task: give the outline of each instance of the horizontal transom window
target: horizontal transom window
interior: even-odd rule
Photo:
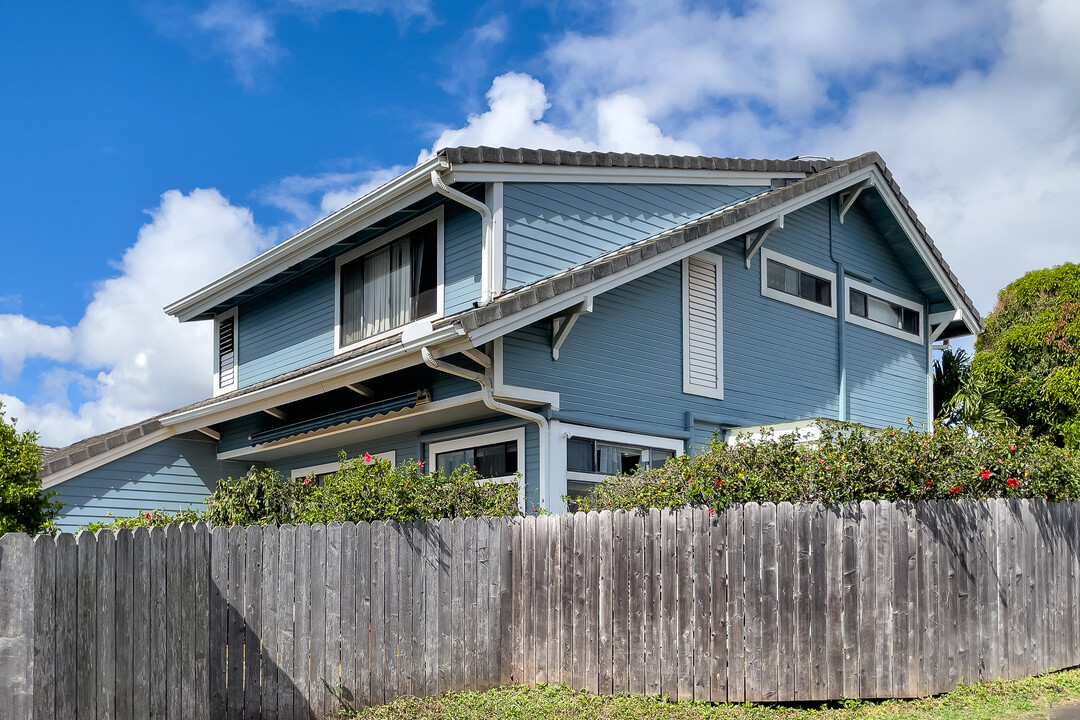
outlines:
[[[835,317],[835,274],[800,261],[763,248],[761,257],[762,271],[762,295],[820,313]]]
[[[883,291],[848,277],[847,282],[848,290],[847,321],[851,323],[918,343],[922,343],[922,305]]]

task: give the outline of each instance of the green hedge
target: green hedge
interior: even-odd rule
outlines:
[[[309,478],[285,479],[273,470],[253,468],[244,476],[220,480],[214,493],[205,500],[206,510],[182,510],[174,514],[159,510],[102,523],[91,524],[88,529],[161,526],[174,522],[207,522],[213,525],[253,525],[374,521],[390,520],[403,522],[443,518],[511,516],[517,514],[518,484],[493,483],[482,478],[475,469],[463,466],[448,475],[438,469],[426,474],[422,463],[410,460],[397,465],[384,460],[375,460],[369,464],[350,460],[342,453],[340,471],[319,481]]]
[[[1080,456],[1022,431],[985,431],[973,434],[962,428],[936,427],[933,433],[920,432],[909,423],[905,428],[870,429],[858,424],[821,420],[821,439],[800,445],[795,434],[754,442],[744,435],[731,447],[716,438],[696,456],[672,458],[664,467],[606,479],[578,502],[581,510],[708,506],[717,510],[741,502],[841,502],[882,499],[915,501],[938,498],[1034,497],[1052,499],[1080,499]]]

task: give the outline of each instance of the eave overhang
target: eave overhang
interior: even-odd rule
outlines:
[[[432,193],[430,174],[432,170],[446,170],[450,165],[439,156],[435,156],[347,206],[302,231],[206,286],[164,308],[165,312],[184,322],[197,319],[230,298],[272,278],[283,270],[320,251],[328,248],[352,234]]]

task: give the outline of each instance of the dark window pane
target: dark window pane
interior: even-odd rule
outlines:
[[[906,308],[903,309],[903,329],[907,332],[917,335],[920,334],[919,319],[919,312]]]
[[[675,457],[675,451],[658,449],[650,449],[648,467],[651,468],[662,468],[669,459]]]
[[[867,317],[867,298],[865,294],[855,290],[850,290],[850,306],[852,315],[863,317]]]
[[[594,444],[592,440],[576,438],[570,438],[567,442],[567,470],[577,472],[597,472],[595,453],[594,455]]]
[[[437,225],[433,221],[411,233],[414,307],[413,319],[418,319],[434,314],[437,310]]]
[[[341,285],[339,314],[341,326],[341,336],[339,342],[343,346],[358,342],[361,338],[362,327],[363,265],[364,258],[360,257],[342,265],[340,280]]]
[[[513,475],[519,471],[517,445],[514,441],[498,443],[436,454],[436,466],[448,475],[462,466],[474,467],[481,476],[489,478]]]
[[[448,475],[463,465],[471,467],[474,463],[474,452],[472,448],[436,454],[436,466],[443,471],[445,475]]]
[[[478,473],[484,477],[500,477],[514,474],[518,471],[517,456],[517,442],[510,442],[483,446],[475,448],[475,465]]]

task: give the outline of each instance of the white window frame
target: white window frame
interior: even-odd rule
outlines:
[[[923,305],[914,301],[893,294],[846,276],[845,281],[845,318],[846,322],[878,332],[905,340],[921,346],[925,344],[925,315]],[[850,302],[850,290],[855,290],[874,298],[918,312],[919,316],[919,334],[912,334],[898,328],[894,328],[874,320],[851,314]]]
[[[340,461],[336,461],[331,463],[327,463],[295,469],[291,471],[290,478],[294,480],[315,475],[337,472],[341,467]],[[387,452],[370,454],[372,461],[364,464],[370,465],[379,460],[385,460],[389,462],[393,465],[396,463],[396,451],[389,451]],[[353,458],[350,462],[354,462],[358,459],[362,461],[362,458]]]
[[[214,317],[213,358],[213,389],[212,396],[217,396],[238,389],[239,366],[238,321],[238,307],[234,307]],[[220,375],[220,325],[222,321],[231,317],[233,321],[233,341],[234,363],[233,380],[230,385],[223,387],[219,385]]]
[[[766,297],[834,318],[837,316],[837,289],[836,274],[827,270],[779,253],[766,248],[762,248],[760,261],[761,271],[761,295]],[[830,282],[830,307],[768,287],[767,267],[769,259]]]
[[[463,437],[429,444],[427,468],[429,472],[434,472],[436,465],[435,459],[438,454],[474,447],[516,441],[520,472],[516,474],[484,479],[483,482],[502,483],[514,483],[519,482],[518,474],[520,474],[520,484],[519,495],[524,492],[525,482],[525,468],[526,464],[525,453],[525,427],[511,429]]]
[[[416,322],[430,323],[443,317],[445,312],[444,295],[444,206],[441,205],[389,231],[338,257],[335,266],[334,323],[334,353],[339,354],[398,334]],[[371,253],[432,221],[436,222],[437,255],[436,292],[436,310],[435,314],[361,340],[347,345],[341,345],[341,269],[343,265],[355,259]]]
[[[651,448],[674,451],[676,458],[686,452],[685,441],[681,439],[627,432],[587,426],[560,423],[564,445],[566,441],[576,437],[632,447]],[[599,482],[608,476],[602,473],[590,473],[566,470],[568,452],[564,451],[563,469],[567,480],[582,482]]]
[[[703,252],[693,256],[696,260],[713,264],[716,269],[717,284],[716,289],[716,345],[717,387],[713,389],[691,383],[690,362],[690,316],[689,257],[682,260],[682,304],[683,326],[683,393],[722,399],[724,395],[723,348],[723,275],[722,256],[712,252]]]

